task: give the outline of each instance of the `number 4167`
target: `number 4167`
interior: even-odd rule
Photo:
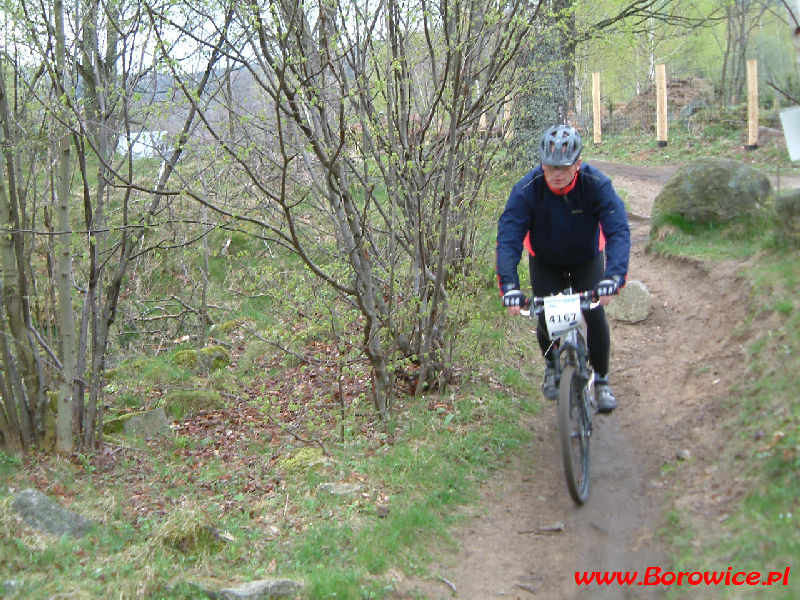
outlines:
[[[577,313],[569,312],[570,313],[556,314],[551,314],[549,317],[549,321],[554,324],[570,323],[574,322],[577,318]]]

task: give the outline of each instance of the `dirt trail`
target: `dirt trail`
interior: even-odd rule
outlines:
[[[631,167],[593,162],[612,177],[616,188],[627,192],[633,243],[629,278],[644,282],[652,296],[653,313],[637,325],[612,321],[612,379],[621,407],[610,416],[598,416],[592,448],[592,487],[589,502],[580,509],[573,504],[566,489],[561,463],[554,404],[549,403],[531,424],[535,439],[526,451],[484,485],[480,511],[457,535],[460,551],[435,565],[436,580],[400,582],[405,591],[398,598],[459,599],[580,599],[663,598],[665,587],[577,587],[575,571],[644,571],[648,567],[671,568],[659,540],[659,529],[667,526],[664,513],[677,504],[713,524],[723,517],[737,499],[737,490],[725,488],[717,472],[716,439],[728,434],[717,425],[721,404],[734,380],[728,371],[738,363],[745,351],[747,333],[740,325],[746,309],[739,297],[735,263],[706,267],[690,261],[668,260],[645,252],[652,202],[674,169],[666,167]],[[680,461],[678,478],[665,465],[677,466]]]

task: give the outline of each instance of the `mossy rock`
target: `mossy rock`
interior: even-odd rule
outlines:
[[[772,196],[772,186],[768,177],[751,166],[736,160],[708,157],[703,157],[686,164],[676,171],[655,199],[651,215],[651,237],[655,236],[659,227],[666,223],[674,222],[705,226],[724,225],[745,220],[751,220],[764,213]]]
[[[128,377],[133,377],[152,386],[165,385],[181,377],[180,369],[176,369],[175,363],[165,361],[160,355],[152,358],[144,358],[136,360],[121,368],[125,370]]]
[[[225,402],[218,392],[206,390],[177,390],[169,393],[164,396],[163,401],[166,413],[175,419],[183,419],[195,416],[201,412],[219,410],[225,407]]]
[[[153,360],[149,359],[142,358],[133,361],[129,363],[128,368],[134,372],[138,373],[142,371],[146,370],[150,368]]]
[[[219,345],[214,345],[197,350],[189,349],[177,351],[172,357],[172,361],[175,365],[192,371],[196,373],[205,373],[226,367],[230,364],[230,355],[227,349]]]
[[[219,553],[224,547],[222,535],[217,529],[210,525],[196,525],[190,528],[184,527],[173,531],[171,536],[163,538],[162,543],[168,547],[186,554],[198,554],[202,555]]]
[[[141,411],[137,412],[134,412],[103,416],[103,430],[104,434],[114,434],[123,432],[126,423],[135,415],[143,413],[145,411]]]
[[[187,554],[200,555],[214,554],[222,550],[228,540],[228,535],[216,529],[204,512],[197,510],[184,510],[178,509],[168,515],[166,519],[154,534],[154,538],[165,547]]]
[[[151,439],[172,436],[172,431],[169,420],[163,407],[159,406],[152,409],[133,413],[124,423],[124,430],[127,436],[134,438]]]
[[[277,461],[276,467],[287,477],[301,477],[307,475],[309,472],[319,470],[325,463],[325,457],[323,453],[319,448],[313,447],[302,447],[281,458]]]
[[[112,414],[106,414],[103,419],[103,430],[104,434],[115,434],[122,433],[125,429],[128,422],[138,417],[141,417],[149,412],[148,410],[141,410],[131,412]]]
[[[228,351],[224,346],[217,345],[202,348],[198,353],[198,359],[201,365],[209,371],[212,371],[226,367],[231,363],[230,355]]]
[[[800,247],[800,189],[794,189],[778,195],[775,200],[775,230],[776,238],[780,243],[797,248]]]
[[[243,326],[253,322],[249,319],[241,317],[235,319],[223,322],[219,324],[215,324],[212,328],[214,335],[227,335],[236,331]]]

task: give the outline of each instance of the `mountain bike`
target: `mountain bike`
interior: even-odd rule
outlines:
[[[563,293],[551,296],[528,298],[522,314],[537,317],[543,313],[551,343],[550,350],[556,370],[556,384],[558,388],[558,427],[566,480],[571,497],[579,505],[585,503],[589,496],[590,480],[590,446],[593,416],[596,412],[596,400],[594,390],[594,372],[589,361],[586,339],[586,323],[581,310],[594,309],[599,303],[593,301],[594,291],[574,293],[569,287]]]

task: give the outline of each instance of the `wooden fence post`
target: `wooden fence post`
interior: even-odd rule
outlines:
[[[748,143],[745,148],[752,151],[758,147],[758,122],[759,118],[758,95],[758,84],[757,63],[757,59],[749,59],[747,62],[748,103]]]
[[[666,68],[664,64],[656,64],[656,71],[657,112],[657,143],[659,147],[665,147],[668,143],[668,130],[667,91]]]
[[[598,146],[601,142],[601,102],[600,79],[600,72],[593,72],[592,77],[593,118],[593,128],[594,144]]]
[[[504,126],[505,130],[504,139],[508,140],[513,138],[514,134],[512,124],[512,115],[513,101],[511,97],[507,97],[507,98],[504,104]]]

